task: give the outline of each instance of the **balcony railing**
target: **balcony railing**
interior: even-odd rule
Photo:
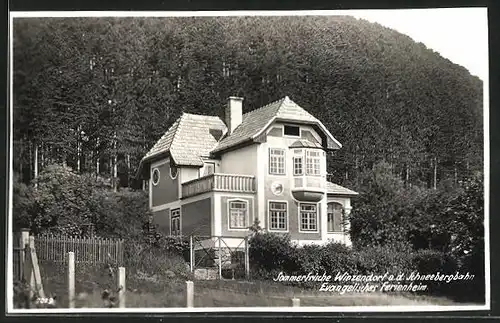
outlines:
[[[182,184],[182,197],[185,198],[211,191],[241,192],[246,193],[255,193],[255,180],[254,176],[246,175],[219,174],[215,173],[196,179],[187,182]]]

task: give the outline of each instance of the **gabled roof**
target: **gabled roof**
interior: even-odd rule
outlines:
[[[326,147],[332,149],[341,148],[341,144],[336,140],[321,122],[286,96],[279,100],[247,113],[242,116],[242,123],[230,135],[224,136],[227,132],[227,125],[218,117],[183,113],[142,159],[139,165],[138,174],[143,170],[144,165],[156,158],[165,155],[169,155],[175,164],[183,166],[203,166],[202,157],[208,157],[213,153],[220,152],[234,146],[255,140],[259,136],[275,121],[306,123],[318,127],[326,136],[327,142]]]
[[[212,152],[218,152],[247,141],[253,140],[263,132],[270,124],[276,120],[291,121],[296,121],[302,123],[316,124],[327,134],[333,145],[331,148],[340,148],[341,144],[334,138],[321,122],[286,96],[286,97],[255,110],[249,112],[243,115],[242,122],[231,134],[222,139]]]
[[[360,194],[347,188],[341,186],[337,184],[327,181],[327,194],[329,195],[342,196],[357,196]]]
[[[223,132],[227,129],[223,121],[218,117],[183,113],[142,159],[141,163],[158,155],[163,153],[168,152],[173,160],[177,165],[190,166],[204,166],[201,157],[208,157],[210,152],[218,142],[216,138],[212,135],[211,130],[217,130]]]

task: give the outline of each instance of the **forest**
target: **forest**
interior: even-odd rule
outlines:
[[[135,175],[139,161],[182,112],[222,116],[227,97],[233,95],[244,97],[244,113],[287,95],[321,120],[344,147],[328,156],[329,179],[339,184],[356,183],[361,173],[381,161],[387,162],[395,175],[406,183],[435,188],[443,181],[461,182],[483,168],[483,140],[482,81],[467,71],[407,36],[377,24],[346,16],[242,17],[76,18],[15,18],[13,28],[13,110],[14,170],[21,182],[30,183],[48,164],[65,163],[77,173],[91,173],[108,180],[116,191],[123,187],[140,188],[142,183]]]

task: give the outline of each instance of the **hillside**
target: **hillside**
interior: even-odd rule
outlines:
[[[339,183],[355,180],[358,173],[372,166],[374,162],[385,159],[403,180],[432,186],[445,178],[460,179],[483,167],[482,82],[466,70],[406,36],[376,24],[350,17],[322,17],[133,18],[64,18],[18,19],[14,20],[14,166],[25,182],[33,178],[35,157],[40,168],[53,161],[65,161],[77,171],[113,175],[114,166],[121,186],[129,186],[140,159],[182,111],[194,113],[222,115],[227,96],[234,95],[245,97],[244,112],[249,111],[286,95],[320,119],[343,145],[343,149],[329,157],[329,169],[333,180]]]

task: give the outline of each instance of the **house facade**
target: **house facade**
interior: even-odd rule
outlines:
[[[229,97],[223,120],[218,117],[183,113],[145,156],[139,165],[139,175],[148,180],[150,208],[153,214],[153,221],[164,232],[171,235],[224,236],[227,243],[237,245],[250,233],[249,228],[257,218],[261,227],[268,232],[289,234],[292,240],[300,244],[321,244],[331,240],[351,245],[348,232],[349,224],[343,222],[343,215],[351,212],[351,201],[358,193],[327,181],[327,153],[341,148],[341,145],[321,122],[287,97],[243,114],[243,98]]]

